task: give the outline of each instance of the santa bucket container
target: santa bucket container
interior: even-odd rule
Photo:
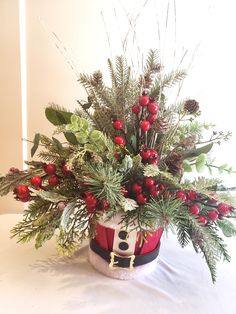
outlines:
[[[95,238],[91,240],[89,248],[89,260],[95,269],[107,276],[118,279],[126,280],[133,279],[150,272],[156,267],[156,261],[159,253],[160,245],[160,239],[164,230],[160,228],[153,232],[148,232],[145,241],[140,242],[141,240],[140,233],[135,230],[123,229],[119,223],[120,219],[120,215],[118,215],[106,223],[101,223],[97,224]]]

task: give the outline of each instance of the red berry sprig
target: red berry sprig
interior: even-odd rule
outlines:
[[[159,156],[157,152],[153,149],[143,148],[140,152],[140,156],[142,157],[142,161],[145,163],[152,164],[158,164],[159,162],[158,156]]]
[[[54,164],[49,164],[51,163],[47,164],[44,166],[44,170],[48,175],[52,175],[56,173],[56,165]]]
[[[17,199],[18,199],[23,202],[25,202],[29,201],[30,197],[30,192],[28,186],[24,184],[20,184],[22,185],[17,186],[14,192],[15,192]]]
[[[41,186],[42,182],[42,178],[39,176],[33,176],[30,181],[30,182],[33,187],[38,188]]]
[[[125,137],[119,136],[115,136],[114,138],[114,142],[116,145],[123,146],[127,143],[126,142],[124,138]]]
[[[140,129],[144,132],[146,132],[150,129],[151,125],[149,121],[145,120],[141,120],[139,124]]]
[[[49,177],[48,180],[49,185],[54,186],[58,185],[59,181],[58,177],[55,175],[53,175]]]
[[[113,128],[116,130],[121,130],[124,126],[123,121],[121,120],[117,120],[113,121]]]
[[[86,209],[88,213],[95,213],[96,209],[96,206],[98,202],[97,198],[91,193],[87,192],[85,192],[85,194],[84,201],[86,205]]]

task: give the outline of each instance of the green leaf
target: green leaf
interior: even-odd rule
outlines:
[[[196,169],[198,172],[202,172],[204,170],[205,166],[206,159],[206,155],[202,153],[203,154],[201,154],[197,157],[195,167],[196,165]]]
[[[65,208],[64,207],[63,213],[61,217],[60,227],[64,230],[66,229],[69,223],[70,215],[73,214],[76,206],[76,202],[70,202],[70,204],[69,202]]]
[[[183,163],[183,168],[185,172],[192,172],[192,168],[188,161],[186,160],[184,160]]]
[[[52,138],[54,143],[59,151],[63,150],[63,147],[59,140],[53,137]]]
[[[76,133],[76,137],[77,141],[81,144],[84,144],[88,142],[88,132],[84,131],[81,131]]]
[[[77,145],[78,143],[77,139],[76,138],[75,134],[74,134],[70,132],[64,132],[64,135],[66,139],[69,143],[73,145]]]
[[[130,170],[133,166],[133,162],[132,158],[128,155],[126,155],[124,159],[123,159],[119,170],[123,172],[126,172]]]
[[[91,130],[89,137],[92,142],[95,142],[101,139],[102,137],[102,132],[101,132],[97,130],[93,130],[92,132]]]
[[[33,147],[31,149],[31,157],[33,157],[37,150],[39,145],[40,138],[40,134],[38,133],[36,133],[33,141],[34,143]]]
[[[49,107],[45,109],[45,114],[47,118],[53,125],[57,125],[68,124],[71,122],[70,119],[73,114],[72,113],[60,110],[57,110],[50,107]]]
[[[31,191],[38,196],[45,200],[49,201],[53,203],[56,203],[60,201],[67,200],[67,198],[66,197],[54,192],[49,191],[37,190],[36,190],[32,188],[30,188],[30,192]]]
[[[184,154],[184,158],[195,157],[196,157],[202,154],[207,154],[212,148],[214,144],[215,143],[211,143],[209,144],[208,144],[199,148],[188,151]]]

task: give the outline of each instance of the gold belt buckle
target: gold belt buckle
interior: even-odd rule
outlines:
[[[114,269],[123,269],[128,271],[132,271],[134,268],[133,264],[134,266],[135,255],[123,256],[118,254],[114,252],[110,252],[110,259],[109,268]],[[124,267],[120,267],[115,265],[118,264],[118,261],[115,261],[115,257],[123,258],[126,259],[130,259],[130,263],[128,268]]]

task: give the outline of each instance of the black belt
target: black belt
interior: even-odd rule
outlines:
[[[141,255],[135,255],[123,256],[116,253],[104,249],[99,246],[96,241],[92,239],[90,243],[90,248],[101,257],[106,261],[109,262],[109,267],[112,268],[127,268],[132,269],[137,266],[143,265],[152,261],[158,256],[159,253],[160,243],[156,249],[148,253]]]

